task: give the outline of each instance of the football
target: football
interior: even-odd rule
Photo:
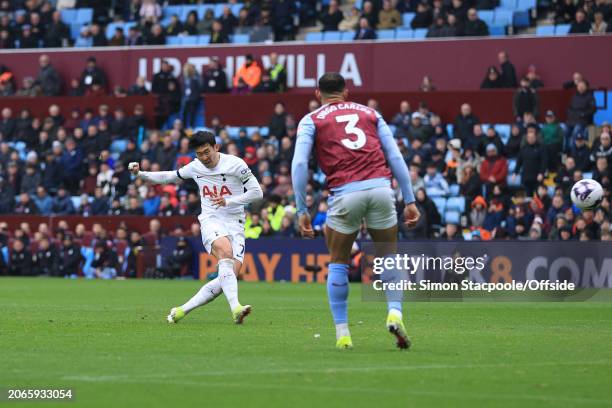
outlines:
[[[577,207],[583,210],[591,210],[596,208],[601,202],[603,198],[603,188],[598,182],[592,179],[584,179],[575,183],[571,190],[571,200]]]

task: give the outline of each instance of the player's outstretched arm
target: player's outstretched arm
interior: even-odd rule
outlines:
[[[128,169],[133,175],[142,179],[145,181],[151,182],[157,184],[169,184],[178,182],[181,178],[178,171],[168,171],[150,172],[140,171],[138,162],[132,162],[128,164]]]
[[[292,183],[296,201],[297,211],[299,218],[299,225],[302,236],[306,238],[314,238],[314,233],[311,222],[306,203],[306,190],[308,182],[308,163],[315,137],[315,127],[311,118],[307,116],[302,119],[299,125],[291,172],[292,178]]]
[[[259,183],[255,176],[251,175],[245,183],[244,181],[244,187],[246,191],[242,194],[238,196],[227,198],[226,201],[227,204],[236,204],[247,205],[253,202],[263,199],[263,192]]]

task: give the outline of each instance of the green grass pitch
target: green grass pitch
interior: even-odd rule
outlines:
[[[199,288],[199,281],[101,281],[4,278],[0,280],[0,388],[73,388],[74,402],[13,404],[0,401],[0,405],[88,407],[158,407],[181,406],[218,407],[576,407],[612,406],[612,303],[598,302],[572,303],[417,303],[405,305],[406,324],[414,342],[410,352],[395,350],[392,337],[384,330],[385,304],[360,301],[360,286],[352,285],[349,315],[355,350],[336,351],[333,326],[326,302],[324,285],[240,283],[240,298],[255,308],[243,326],[233,325],[225,298],[197,310],[177,325],[166,324],[165,317],[171,306],[181,304]]]

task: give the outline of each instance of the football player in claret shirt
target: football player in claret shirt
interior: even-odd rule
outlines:
[[[221,153],[213,133],[200,131],[192,136],[189,143],[191,149],[195,150],[196,158],[185,166],[175,171],[144,172],[139,170],[139,163],[130,163],[129,170],[135,175],[146,181],[161,184],[173,183],[182,180],[192,179],[197,183],[200,193],[202,211],[198,219],[201,225],[202,240],[206,250],[218,259],[218,277],[205,284],[191,299],[181,306],[172,308],[167,318],[169,323],[176,323],[192,310],[213,300],[223,292],[230,306],[235,323],[241,324],[251,310],[251,305],[241,305],[238,299],[238,288],[236,275],[241,268],[245,251],[245,238],[244,234],[245,216],[244,206],[263,198],[263,193],[258,181],[244,161],[238,157]]]
[[[374,242],[377,256],[394,256],[397,251],[397,218],[394,195],[391,186],[391,176],[396,178],[400,186],[404,203],[404,220],[408,227],[415,227],[419,217],[408,170],[391,131],[380,114],[374,110],[360,104],[349,101],[344,79],[339,73],[326,73],[319,79],[316,94],[323,106],[307,115],[300,121],[292,167],[292,174],[301,234],[308,239],[314,235],[306,204],[306,189],[308,181],[308,163],[311,152],[314,146],[319,166],[326,176],[331,193],[325,228],[325,238],[331,257],[327,281],[328,299],[336,328],[337,348],[348,349],[354,347],[348,326],[347,306],[348,292],[348,272],[351,249],[363,219]],[[385,291],[388,303],[387,330],[395,336],[398,348],[405,349],[411,345],[402,320],[402,291]],[[382,273],[382,282],[400,282],[401,272],[394,267]]]

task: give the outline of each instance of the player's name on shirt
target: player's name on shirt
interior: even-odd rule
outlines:
[[[316,118],[321,120],[326,118],[330,113],[336,112],[340,110],[356,110],[364,112],[368,114],[374,114],[373,110],[365,106],[356,103],[350,102],[345,103],[343,102],[341,103],[331,104],[319,110],[316,114]]]

